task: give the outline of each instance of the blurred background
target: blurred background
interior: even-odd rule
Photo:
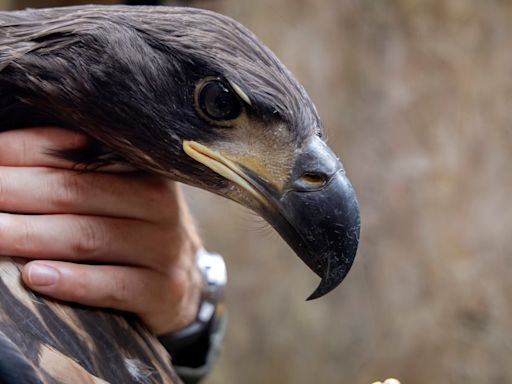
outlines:
[[[357,191],[362,211],[361,247],[353,269],[339,289],[315,302],[304,301],[319,282],[264,223],[238,206],[215,196],[187,188],[187,193],[207,247],[226,255],[230,276],[228,299],[230,322],[224,352],[207,384],[258,383],[366,383],[392,376],[405,383],[512,383],[512,205],[510,201],[512,194],[512,2],[501,0],[406,0],[384,1],[362,0],[289,0],[273,1],[208,0],[178,2],[215,10],[241,21],[271,47],[307,89],[316,104],[326,128],[329,145],[339,154]],[[79,1],[0,1],[1,9],[84,3]]]

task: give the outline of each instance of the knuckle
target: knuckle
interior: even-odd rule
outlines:
[[[27,245],[30,245],[34,239],[35,230],[33,224],[26,216],[20,215],[14,215],[7,213],[2,213],[0,214],[2,229],[2,240],[9,244],[7,248],[15,253],[27,248]]]
[[[193,322],[197,314],[197,305],[199,301],[199,292],[196,292],[189,278],[185,273],[173,273],[168,281],[169,299],[171,299],[171,307],[175,309],[173,311],[174,315],[173,326],[177,329],[182,328]]]
[[[20,232],[19,237],[20,235],[19,242],[20,242],[22,247],[24,248],[33,241],[34,233],[34,228],[31,221],[27,220],[23,220],[19,223],[19,227],[18,227]]]
[[[76,221],[77,228],[73,234],[72,249],[73,252],[80,257],[90,258],[97,254],[100,249],[102,249],[108,245],[105,232],[98,224],[86,219]]]
[[[112,287],[111,291],[107,294],[108,296],[107,301],[111,303],[111,306],[115,308],[124,307],[125,304],[131,300],[130,296],[128,284],[126,280],[120,276],[113,276]]]
[[[190,284],[190,281],[186,273],[182,270],[179,269],[172,272],[168,280],[168,284],[167,288],[170,293],[176,302],[182,302],[186,298]]]
[[[29,163],[29,156],[30,152],[29,150],[30,144],[29,146],[28,139],[24,136],[23,136],[20,143],[20,149],[19,153],[20,159],[20,164],[25,164]]]
[[[72,205],[83,193],[84,185],[76,173],[72,173],[68,175],[64,176],[60,173],[55,173],[52,178],[48,188],[55,204],[59,207],[66,208]]]
[[[7,228],[10,228],[11,241],[12,247],[14,252],[17,253],[26,249],[31,247],[30,246],[34,240],[34,235],[35,231],[33,225],[33,224],[30,220],[26,220],[24,217],[18,218],[10,215],[5,218],[11,223],[7,225]]]

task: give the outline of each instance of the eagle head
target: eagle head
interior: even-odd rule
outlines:
[[[296,253],[322,280],[309,299],[319,297],[336,287],[344,278],[352,265],[359,241],[360,217],[355,193],[339,160],[324,142],[322,125],[314,105],[304,89],[269,49],[244,27],[230,18],[199,9],[159,7],[112,7],[88,6],[14,12],[0,19],[0,94],[7,96],[0,107],[0,117],[4,129],[38,123],[50,123],[85,132],[97,143],[81,154],[80,161],[95,164],[119,161],[210,191],[233,200],[257,212],[273,226]]]

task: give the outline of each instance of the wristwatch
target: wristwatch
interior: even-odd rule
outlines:
[[[203,284],[199,306],[196,318],[191,324],[181,330],[158,336],[159,340],[172,357],[173,364],[190,367],[200,367],[208,362],[210,353],[212,336],[218,336],[212,339],[219,340],[219,333],[223,334],[225,325],[224,316],[224,293],[227,282],[227,272],[223,257],[219,254],[207,252],[203,247],[196,252],[196,262],[203,279]],[[217,353],[220,345],[216,345]]]

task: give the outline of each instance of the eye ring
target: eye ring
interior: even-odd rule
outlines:
[[[201,117],[209,122],[219,125],[228,125],[242,114],[243,108],[240,98],[228,83],[217,77],[212,77],[201,80],[196,87],[195,94],[195,99],[196,109]]]

